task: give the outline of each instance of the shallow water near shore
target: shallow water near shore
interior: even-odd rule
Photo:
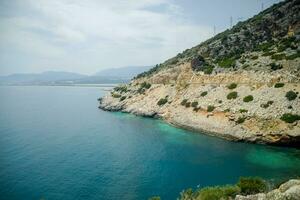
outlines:
[[[176,199],[182,189],[202,187],[211,185],[235,183],[240,176],[260,176],[267,179],[280,180],[300,176],[300,150],[295,149],[233,142],[176,128],[158,120],[139,117],[130,114],[107,112],[98,109],[97,98],[107,93],[98,87],[58,87],[30,86],[6,87],[2,86],[0,90],[0,187],[1,199],[62,199],[66,200],[83,199],[146,199],[157,194],[164,199]]]

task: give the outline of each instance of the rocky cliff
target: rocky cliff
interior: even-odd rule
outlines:
[[[126,112],[149,117],[158,117],[176,126],[201,132],[232,140],[292,146],[300,147],[300,97],[298,93],[300,89],[300,0],[290,0],[275,5],[244,22],[239,23],[231,29],[221,33],[197,46],[187,50],[143,73],[134,78],[130,84],[118,86],[108,95],[100,99],[100,108],[105,110]]]

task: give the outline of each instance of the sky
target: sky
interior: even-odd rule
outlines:
[[[194,46],[213,36],[215,26],[217,33],[229,28],[231,15],[234,24],[241,20],[245,20],[261,11],[262,7],[266,8],[281,0],[143,0],[0,0],[0,75],[5,75],[13,73],[37,73],[45,71],[66,71],[87,74],[92,74],[104,69],[127,66],[147,66],[161,63],[186,49]]]

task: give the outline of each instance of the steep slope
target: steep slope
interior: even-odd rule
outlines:
[[[275,5],[246,21],[239,23],[231,29],[219,34],[197,46],[183,52],[146,72],[140,74],[129,84],[116,87],[111,93],[100,100],[100,108],[107,110],[128,112],[145,116],[159,117],[176,126],[203,132],[228,139],[244,141],[293,146],[300,147],[300,101],[298,93],[300,89],[300,28],[300,0],[290,0]]]

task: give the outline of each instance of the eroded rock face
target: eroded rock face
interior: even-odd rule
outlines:
[[[245,196],[237,195],[235,199],[236,200],[299,200],[300,198],[300,180],[296,179],[293,179],[283,184],[277,189],[271,191],[267,193],[263,193],[252,195]]]
[[[101,99],[100,108],[106,110],[127,112],[139,115],[151,117],[158,117],[173,125],[184,128],[202,132],[231,140],[273,144],[300,147],[300,123],[296,122],[292,123],[286,123],[279,118],[285,113],[300,113],[300,101],[299,97],[291,101],[287,100],[285,96],[288,91],[300,91],[299,81],[289,82],[290,76],[286,73],[279,72],[270,74],[266,73],[259,73],[252,71],[248,72],[242,71],[221,73],[217,75],[205,75],[200,72],[198,73],[193,72],[188,64],[178,66],[177,69],[167,70],[162,73],[166,83],[162,84],[155,76],[162,76],[159,74],[148,79],[135,80],[127,86],[127,91],[122,93],[118,93],[119,98],[114,98],[112,94],[116,93],[116,90]],[[145,89],[143,93],[139,93],[139,89],[144,81],[151,83],[150,89]],[[237,97],[234,99],[227,99],[227,95],[233,91],[237,92]],[[284,83],[284,87],[278,88],[273,87],[277,80]],[[244,96],[253,95],[253,101],[248,102],[244,102]],[[165,98],[168,102],[162,105],[158,105],[158,101]],[[166,82],[172,79],[174,70],[176,71],[177,77],[174,81]],[[237,86],[233,89],[228,89],[228,85],[234,82]],[[190,105],[182,105],[183,100],[186,100]],[[214,108],[211,112],[207,110],[210,105]],[[193,108],[193,102],[197,102],[197,106]],[[124,96],[125,99],[121,101],[119,96]],[[262,107],[263,104],[268,104],[267,108]],[[169,73],[170,79],[167,78]],[[208,93],[203,96],[204,92]]]

